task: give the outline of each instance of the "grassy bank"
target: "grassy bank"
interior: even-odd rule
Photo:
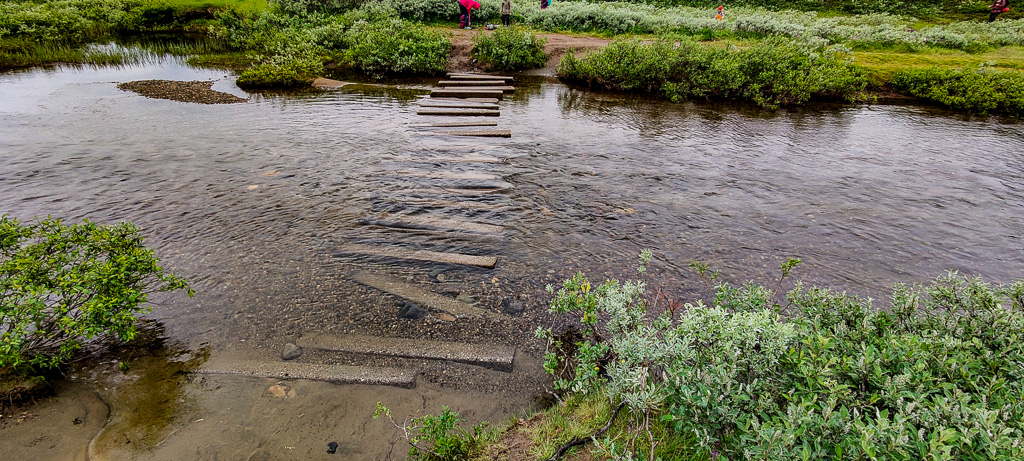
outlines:
[[[563,1],[541,11],[536,1],[514,1],[513,18],[527,28],[479,35],[471,53],[484,67],[500,71],[544,66],[543,43],[530,30],[601,34],[627,39],[638,35],[643,42],[618,41],[611,49],[585,56],[569,53],[558,68],[560,77],[597,88],[658,94],[672,100],[697,99],[746,100],[767,108],[801,104],[813,100],[867,100],[865,92],[898,92],[963,111],[1022,115],[1015,102],[1016,73],[1024,66],[1024,21],[1008,14],[993,23],[980,22],[985,13],[973,2],[918,2],[915,7],[889,11],[880,4],[863,3],[855,15],[846,2],[826,2],[820,11],[809,11],[811,4],[798,1],[751,1],[729,8],[726,21],[716,21],[701,1],[602,2]],[[424,25],[453,20],[458,13],[454,1],[341,0],[321,1],[299,0],[210,0],[0,0],[0,69],[56,62],[118,64],[147,60],[145,53],[87,46],[121,36],[166,32],[207,36],[212,46],[167,51],[191,57],[193,63],[209,63],[240,70],[239,86],[252,89],[303,86],[324,73],[325,66],[348,68],[375,77],[442,73],[450,62],[452,45],[441,28]],[[978,85],[961,85],[971,79],[949,72],[931,72],[929,78],[906,84],[913,70],[928,69],[981,72],[1001,83],[988,93]],[[477,23],[498,19],[499,0],[483,0]],[[959,20],[972,11],[978,19]]]

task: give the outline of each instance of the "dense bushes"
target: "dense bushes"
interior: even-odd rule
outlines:
[[[899,92],[933,101],[955,109],[980,113],[995,112],[1024,116],[1024,74],[1017,72],[1001,72],[984,69],[969,71],[954,69],[912,69],[897,71],[893,77],[893,87]]]
[[[538,333],[552,341],[545,367],[552,372],[571,371],[561,374],[555,385],[572,393],[602,392],[614,402],[622,402],[628,410],[630,431],[646,440],[650,420],[670,422],[679,437],[692,437],[705,454],[726,459],[1022,459],[1024,450],[1024,281],[998,287],[950,273],[925,286],[895,286],[889,310],[873,308],[870,301],[827,289],[809,288],[799,285],[779,300],[777,291],[755,285],[717,284],[711,305],[667,302],[646,295],[645,283],[609,281],[595,288],[580,274],[564,283],[551,304],[553,313],[578,316],[581,333],[572,348],[543,328]],[[620,451],[636,447],[635,435],[618,442]],[[783,265],[784,273],[795,264],[793,260]]]
[[[0,368],[52,368],[68,360],[84,341],[102,335],[111,335],[126,341],[132,339],[136,331],[136,317],[149,311],[146,305],[149,293],[183,289],[192,294],[185,281],[163,271],[151,250],[145,247],[137,228],[128,223],[106,226],[85,222],[68,226],[57,220],[48,219],[27,226],[6,216],[0,216]]]
[[[490,34],[479,33],[473,39],[474,45],[470,54],[493,70],[517,70],[530,68],[543,67],[547,62],[547,56],[543,50],[546,40],[538,37],[532,33],[519,27],[502,27]]]
[[[564,56],[557,69],[561,78],[599,88],[660,94],[672,100],[695,98],[738,99],[750,100],[765,108],[804,103],[813,98],[853,98],[866,87],[866,80],[860,71],[849,63],[849,53],[839,48],[815,49],[777,40],[766,41],[747,49],[726,49],[706,46],[688,40],[644,42],[634,40],[613,42],[603,49],[580,58],[571,53]]]
[[[347,47],[343,54],[343,62],[374,76],[381,76],[387,74],[434,74],[443,72],[447,64],[451,47],[451,43],[444,35],[396,18],[368,22],[362,21],[356,23],[346,35],[345,43]]]

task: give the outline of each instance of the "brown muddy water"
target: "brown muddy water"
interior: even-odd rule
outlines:
[[[728,280],[772,283],[785,257],[804,259],[791,277],[883,300],[893,282],[923,282],[949,268],[1003,282],[1024,277],[1024,125],[915,107],[832,106],[770,113],[721,105],[674,104],[576,90],[545,78],[519,78],[516,94],[502,102],[498,128],[513,130],[511,139],[451,139],[413,125],[436,121],[415,114],[429,84],[348,86],[338,91],[249,95],[234,86],[232,76],[163,59],[145,66],[38,69],[0,74],[0,211],[24,220],[46,215],[103,222],[130,220],[141,226],[168,269],[189,279],[198,295],[159,297],[151,317],[160,327],[162,346],[148,353],[120,352],[105,362],[74,366],[54,396],[3,422],[0,449],[17,459],[375,459],[385,457],[397,432],[371,415],[378,399],[391,406],[398,416],[435,413],[448,404],[472,422],[501,420],[524,411],[546,388],[533,329],[550,323],[543,288],[581,270],[595,278],[631,276],[640,250],[654,250],[650,282],[688,300],[707,295],[686,267],[691,259],[706,260]],[[414,389],[187,373],[207,360],[278,359],[283,345],[307,333],[358,334],[512,345],[518,350],[512,374],[454,363],[307,353],[299,361],[414,367],[421,371]],[[504,315],[496,320],[399,319],[400,299],[352,280],[359,272],[383,275]],[[117,83],[148,79],[217,81],[212,88],[250,99],[243,104],[203,105],[151,99],[117,89]],[[499,256],[497,267],[487,269],[354,255],[353,245]],[[380,227],[381,216],[455,219],[504,226],[500,236]],[[456,161],[465,156],[496,158],[496,163]],[[337,455],[325,453],[332,440],[340,444]],[[125,373],[116,362],[133,364]]]

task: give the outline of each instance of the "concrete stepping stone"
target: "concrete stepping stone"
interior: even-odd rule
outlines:
[[[458,136],[489,137],[494,137],[511,138],[511,130],[458,130],[456,131],[440,131],[431,133],[437,135]]]
[[[495,117],[500,116],[500,110],[482,109],[448,108],[422,108],[417,111],[417,115],[442,116],[491,116]]]
[[[456,317],[474,317],[498,319],[507,318],[503,314],[487,311],[437,293],[422,288],[418,285],[397,280],[393,278],[364,272],[353,274],[352,279],[359,283],[404,299],[431,310],[443,312]]]
[[[443,89],[433,89],[430,94],[432,98],[436,97],[457,98],[492,98],[503,99],[504,90],[500,89],[472,88],[473,89],[449,88]]]
[[[441,179],[453,179],[476,180],[495,180],[499,178],[498,176],[486,173],[472,172],[413,172],[399,171],[394,174],[405,176]]]
[[[324,89],[336,89],[352,83],[325,78],[323,77],[318,77],[312,82],[312,86],[317,88]]]
[[[508,209],[510,205],[504,204],[495,204],[470,201],[458,201],[424,198],[406,197],[404,198],[395,198],[391,200],[382,200],[383,203],[398,203],[415,206],[444,208],[455,209],[478,210],[484,210],[503,211]]]
[[[425,99],[428,101],[442,101],[465,102],[475,102],[496,104],[500,102],[498,98],[465,98],[443,97],[435,97],[433,98]]]
[[[496,121],[483,120],[481,121],[455,122],[441,122],[428,124],[410,125],[412,127],[434,128],[435,127],[465,127],[488,126],[497,126],[498,122]]]
[[[452,87],[465,87],[469,88],[476,87],[505,87],[504,82],[497,80],[443,80],[438,82],[438,86],[447,88]]]
[[[362,222],[368,225],[414,229],[439,230],[453,232],[465,232],[485,234],[502,234],[505,229],[501,226],[489,224],[419,215],[415,216],[403,215],[393,215],[385,213],[375,217],[362,218]]]
[[[508,76],[467,73],[448,73],[447,78],[451,80],[501,80],[510,84],[514,81],[514,77]]]
[[[357,335],[334,335],[313,333],[303,335],[298,342],[301,347],[329,351],[416,359],[445,360],[471,364],[506,372],[512,372],[515,348],[496,344],[475,344],[429,340]]]
[[[516,87],[505,85],[492,85],[470,86],[463,87],[461,86],[449,86],[441,85],[443,88],[439,90],[431,90],[434,91],[449,91],[447,90],[456,91],[502,91],[503,94],[510,93],[514,93]],[[443,81],[438,83],[444,83]]]
[[[396,157],[395,160],[405,162],[432,163],[501,163],[501,159],[489,156],[464,156],[460,157],[450,156],[437,156],[435,157],[429,156],[423,157]]]
[[[440,101],[426,100],[420,103],[420,107],[443,108],[456,108],[479,109],[499,110],[500,108],[499,104],[471,102],[445,101]]]
[[[497,256],[480,256],[455,253],[449,253],[393,247],[373,247],[361,245],[347,245],[337,254],[352,254],[379,257],[384,257],[440,263],[475,266],[493,269],[497,262]]]
[[[219,364],[209,362],[193,373],[204,374],[225,374],[282,379],[302,379],[328,382],[338,384],[354,384],[385,385],[409,388],[415,387],[417,371],[413,369],[403,368],[333,365],[296,362],[272,362],[249,360],[224,362]]]

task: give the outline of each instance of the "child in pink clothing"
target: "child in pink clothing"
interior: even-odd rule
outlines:
[[[460,10],[462,14],[462,18],[465,21],[460,21],[460,27],[464,27],[467,29],[471,28],[471,12],[474,8],[478,10],[481,8],[481,4],[474,0],[458,0]]]

